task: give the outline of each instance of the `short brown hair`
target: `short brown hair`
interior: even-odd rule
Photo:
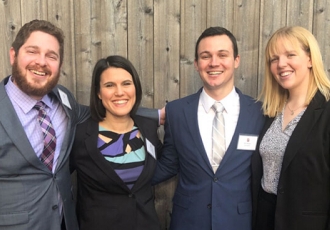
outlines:
[[[12,42],[12,46],[15,51],[15,55],[17,56],[20,48],[26,41],[30,36],[32,32],[39,31],[49,34],[55,37],[59,43],[60,51],[59,49],[60,55],[60,66],[62,65],[64,52],[64,35],[62,30],[51,23],[51,22],[43,20],[33,20],[23,25],[23,27],[19,30],[17,35],[13,43]]]

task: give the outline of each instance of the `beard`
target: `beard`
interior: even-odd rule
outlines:
[[[15,83],[19,88],[19,89],[25,93],[30,96],[37,97],[42,97],[49,93],[57,84],[59,80],[60,74],[58,73],[50,78],[49,79],[49,80],[45,86],[37,87],[37,81],[34,81],[36,84],[30,83],[28,81],[26,76],[24,76],[23,72],[19,66],[17,62],[17,58],[16,57],[12,66],[12,77]],[[52,72],[46,67],[45,67],[41,69],[43,70],[42,71],[50,75],[51,75]],[[28,68],[34,69],[38,69],[36,68],[32,68],[35,66],[28,66]]]

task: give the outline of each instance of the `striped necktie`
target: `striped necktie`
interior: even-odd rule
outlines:
[[[39,112],[37,118],[41,127],[43,134],[44,142],[44,146],[43,151],[40,157],[42,162],[48,167],[51,172],[52,170],[54,156],[56,145],[56,140],[55,131],[49,117],[46,113],[45,109],[45,105],[42,101],[38,101],[34,107]]]
[[[212,159],[211,163],[214,173],[215,173],[225,153],[225,130],[223,113],[224,109],[223,105],[219,102],[215,102],[215,104],[211,107],[213,108],[215,112],[215,116],[213,121],[212,132]]]

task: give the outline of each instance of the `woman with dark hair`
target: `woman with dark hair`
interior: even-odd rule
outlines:
[[[75,139],[70,159],[71,169],[77,170],[77,213],[80,229],[85,230],[95,229],[99,230],[106,229],[138,230],[153,229],[160,229],[160,224],[154,206],[154,197],[150,181],[153,175],[156,164],[156,160],[161,148],[161,143],[158,138],[157,133],[158,123],[150,119],[136,115],[135,113],[141,101],[142,91],[139,77],[134,67],[129,60],[120,56],[110,56],[98,61],[93,70],[91,94],[90,100],[91,118],[77,127]]]

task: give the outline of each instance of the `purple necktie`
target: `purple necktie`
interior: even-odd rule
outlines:
[[[38,101],[34,107],[36,109],[39,111],[38,117],[37,118],[41,127],[43,134],[44,142],[44,146],[43,151],[40,157],[42,162],[52,171],[54,156],[56,145],[56,140],[55,131],[49,117],[46,113],[45,109],[45,105],[42,101]]]

